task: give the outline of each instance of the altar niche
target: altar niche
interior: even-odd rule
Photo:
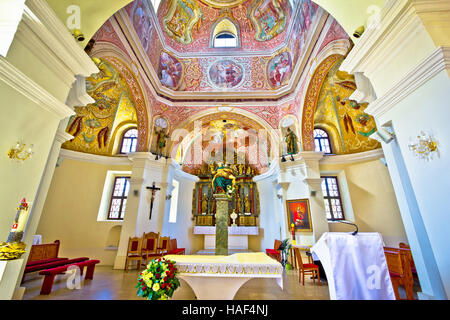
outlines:
[[[228,226],[232,226],[234,221],[237,226],[257,226],[257,220],[260,212],[259,195],[256,184],[252,179],[258,173],[253,167],[243,164],[233,165],[231,165],[236,179],[235,191],[231,200],[228,206]],[[196,226],[215,226],[216,201],[213,196],[212,181],[213,175],[211,173],[217,169],[218,164],[216,163],[209,165],[205,163],[202,168],[198,170],[197,175],[200,180],[196,184],[193,196],[192,214],[195,221]],[[236,213],[235,220],[232,219],[234,211]]]

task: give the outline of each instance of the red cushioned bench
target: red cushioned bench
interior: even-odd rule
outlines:
[[[39,274],[45,276],[44,279],[40,294],[43,295],[47,295],[51,293],[52,288],[54,281],[55,276],[59,274],[64,274],[70,266],[78,266],[80,269],[82,275],[83,275],[84,267],[87,267],[85,278],[87,280],[92,280],[94,272],[95,266],[97,264],[101,261],[98,260],[89,260],[80,262],[77,263],[73,263],[41,271]]]
[[[90,259],[86,257],[82,257],[80,258],[71,259],[65,258],[55,258],[51,259],[41,260],[40,259],[41,263],[29,262],[26,267],[22,278],[22,283],[25,279],[25,277],[27,273],[29,273],[43,270],[48,269],[55,267],[62,266],[67,264],[80,262],[85,261]],[[53,261],[50,260],[55,260]]]
[[[38,265],[43,264],[45,264],[58,261],[67,260],[69,259],[67,258],[50,258],[52,259],[37,260],[28,262],[26,265],[26,267]]]

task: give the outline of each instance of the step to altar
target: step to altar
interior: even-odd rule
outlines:
[[[205,250],[200,250],[195,253],[197,255],[215,255],[215,249],[203,249]],[[248,250],[240,249],[229,249],[228,251],[228,255],[230,255],[238,253],[250,253],[254,251]]]

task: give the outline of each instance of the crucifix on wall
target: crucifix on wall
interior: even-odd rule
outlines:
[[[154,201],[156,192],[161,190],[161,188],[156,187],[156,185],[154,181],[151,187],[145,187],[150,190],[151,190],[152,194],[150,208],[150,212],[149,219],[150,221],[152,217],[152,213]]]

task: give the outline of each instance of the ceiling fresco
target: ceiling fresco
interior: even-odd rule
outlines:
[[[356,89],[355,81],[353,76],[338,70],[344,59],[340,59],[331,69],[328,73],[320,92],[314,117],[314,125],[327,131],[331,138],[333,153],[338,154],[347,154],[373,150],[381,147],[380,143],[376,140],[371,139],[368,137],[377,130],[374,118],[363,111],[367,108],[367,104],[359,104],[355,101],[348,99]]]
[[[270,94],[276,90],[287,86],[294,76],[295,65],[304,52],[308,35],[316,29],[312,27],[317,20],[318,7],[309,0],[299,0],[293,13],[288,2],[278,2],[289,7],[286,11],[288,17],[296,19],[292,29],[295,35],[286,39],[287,26],[281,33],[266,41],[255,40],[255,28],[246,16],[249,2],[243,1],[232,6],[225,6],[225,0],[221,6],[214,7],[205,1],[194,1],[201,9],[203,14],[193,33],[193,43],[198,40],[199,33],[196,28],[202,29],[207,22],[212,26],[215,20],[208,20],[207,16],[221,18],[217,11],[226,10],[225,14],[240,12],[243,25],[239,24],[242,38],[251,36],[246,43],[263,44],[271,49],[273,43],[286,44],[272,54],[266,55],[238,54],[220,55],[207,51],[187,57],[168,47],[167,35],[161,25],[155,23],[155,18],[147,0],[136,0],[110,19],[94,36],[96,43],[92,51],[93,55],[99,53],[101,58],[108,51],[102,43],[111,43],[127,56],[135,68],[130,69],[119,64],[118,59],[106,55],[107,61],[126,78],[140,78],[139,84],[132,91],[131,96],[136,97],[139,90],[145,91],[145,96],[140,93],[139,108],[134,100],[130,100],[137,108],[137,123],[144,123],[144,115],[140,110],[147,108],[149,113],[146,118],[144,135],[148,136],[146,143],[140,150],[148,150],[154,141],[153,120],[162,117],[168,122],[167,134],[171,134],[175,129],[188,126],[187,121],[195,120],[198,114],[210,114],[202,119],[208,123],[224,116],[228,120],[251,126],[251,118],[258,119],[254,126],[264,124],[265,128],[278,132],[281,120],[286,116],[292,116],[297,126],[306,89],[310,78],[306,76],[302,78],[302,82],[296,84],[294,93],[279,98],[240,99],[239,93],[265,90]],[[326,17],[327,29],[320,29],[320,42],[313,42],[316,54],[333,40],[349,39],[332,17]],[[198,92],[227,93],[227,98],[223,100],[213,98],[197,100],[202,102],[197,105],[195,98],[174,100],[157,90],[163,87],[180,94],[184,91]],[[91,149],[78,147],[78,151],[109,155],[110,146],[94,149],[95,145],[92,141]],[[149,61],[147,65],[154,68],[150,74],[142,66],[141,58],[146,59],[145,55],[136,59],[136,50],[138,44],[140,52],[146,51]],[[193,44],[182,44],[172,38],[170,43],[183,50],[189,50],[200,46]],[[163,3],[159,9],[160,19],[168,12]],[[116,131],[117,125],[111,124],[108,131]],[[123,24],[120,19],[129,17],[128,24]],[[139,41],[131,43],[129,35]],[[81,145],[83,136],[78,135],[79,145]],[[121,32],[125,25],[130,32]],[[257,170],[261,170],[265,167],[261,163]],[[112,91],[105,94],[115,97]],[[364,123],[364,118],[359,118],[360,123]],[[243,29],[253,31],[242,33]],[[76,149],[73,144],[67,148]],[[107,143],[114,138],[110,135]],[[108,124],[102,122],[102,128]],[[235,95],[228,96],[229,91]],[[77,128],[78,123],[71,128]]]

